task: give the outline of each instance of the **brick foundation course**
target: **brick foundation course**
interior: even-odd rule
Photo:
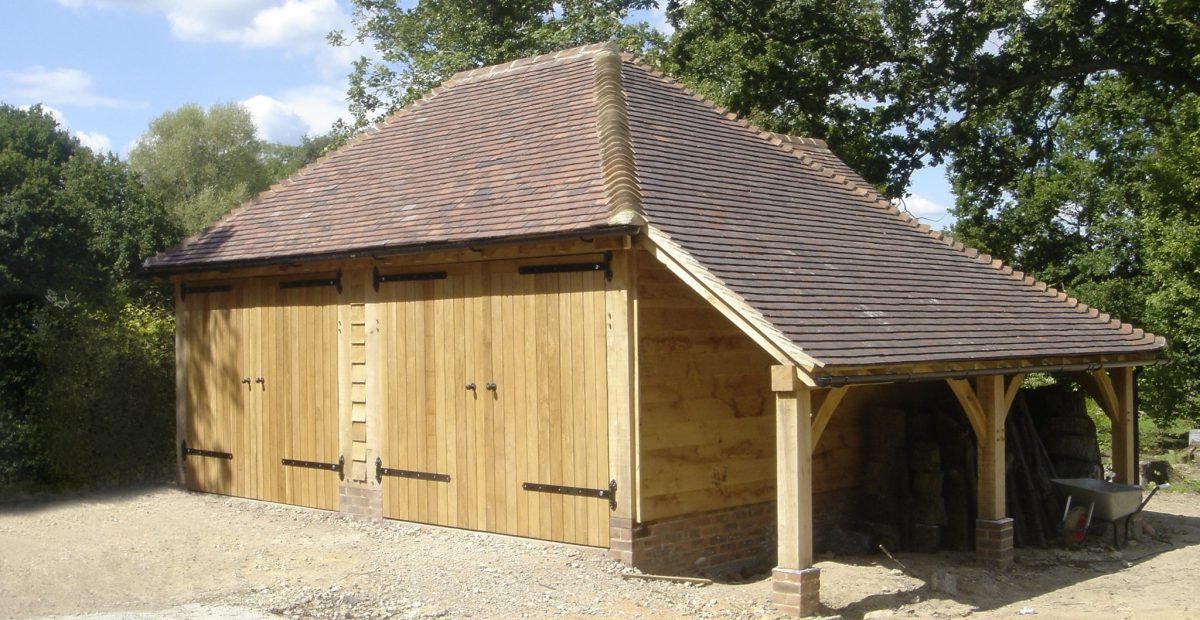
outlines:
[[[345,483],[340,486],[339,503],[340,512],[365,519],[376,520],[382,520],[383,516],[382,501],[382,491],[380,487],[374,487],[353,483]]]
[[[1013,528],[1013,520],[1009,518],[995,520],[978,519],[976,523],[976,550],[977,558],[988,565],[1000,567],[1012,566],[1014,559]]]
[[[610,557],[647,573],[670,575],[698,575],[720,577],[756,574],[770,569],[775,563],[776,545],[775,502],[766,502],[635,524],[627,519],[612,519],[610,523]]]
[[[818,615],[820,611],[820,568],[808,568],[799,570],[775,568],[772,572],[772,601],[779,612],[792,617],[806,617]]]

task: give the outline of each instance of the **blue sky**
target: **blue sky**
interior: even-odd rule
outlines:
[[[238,101],[250,110],[263,140],[296,144],[302,135],[324,133],[337,118],[346,115],[345,87],[352,60],[371,50],[364,48],[333,48],[324,41],[327,31],[349,27],[350,7],[346,0],[25,0],[0,2],[0,24],[4,24],[4,36],[0,38],[0,102],[21,106],[39,103],[50,108],[62,124],[88,146],[125,155],[154,117],[188,103],[209,104]],[[905,205],[937,229],[951,224],[944,210],[953,200],[941,169],[918,172]],[[661,11],[644,15],[654,24],[663,24]]]

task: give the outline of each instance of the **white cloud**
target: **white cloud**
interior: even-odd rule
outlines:
[[[99,154],[112,152],[112,147],[111,140],[105,135],[99,132],[76,131],[73,135],[79,139],[80,143]]]
[[[78,139],[80,143],[98,153],[112,152],[111,141],[107,136],[99,132],[75,131],[70,133]],[[42,110],[51,116],[62,131],[70,131],[70,124],[63,112],[51,106],[42,104],[41,106]],[[22,106],[22,109],[28,109],[33,106]]]
[[[929,199],[919,194],[911,193],[903,199],[892,201],[900,208],[906,210],[912,215],[923,220],[935,222],[941,222],[949,217],[947,206]]]
[[[72,8],[92,7],[133,9],[161,13],[166,18],[175,37],[182,40],[203,43],[235,43],[250,47],[274,47],[296,52],[309,53],[328,47],[324,36],[331,30],[345,27],[349,22],[349,16],[335,0],[58,0],[60,4]]]
[[[77,69],[67,68],[50,68],[34,66],[23,70],[9,71],[0,71],[0,98],[28,103],[40,103],[89,107],[126,108],[144,107],[144,104],[98,95],[93,92],[94,80],[89,73]]]
[[[344,90],[327,85],[312,85],[285,90],[276,96],[258,95],[239,102],[250,111],[261,139],[284,144],[298,144],[304,134],[317,135],[326,133],[337,119],[349,118]]]
[[[257,95],[240,102],[250,113],[256,126],[259,139],[270,142],[288,144],[298,144],[304,134],[309,132],[309,125],[291,106],[271,97],[263,95]]]

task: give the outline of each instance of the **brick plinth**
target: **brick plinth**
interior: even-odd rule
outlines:
[[[383,519],[382,500],[381,488],[352,483],[343,483],[340,488],[339,506],[341,512],[366,519],[379,520]]]
[[[1013,529],[1013,518],[1008,518],[994,520],[979,519],[976,523],[976,553],[978,559],[989,565],[1001,567],[1011,566],[1014,560]]]
[[[774,502],[767,502],[639,523],[626,519],[610,519],[610,557],[648,573],[671,575],[700,575],[717,577],[749,575],[769,569],[775,562],[775,545],[776,535]]]
[[[608,553],[608,557],[630,567],[635,566],[633,551],[635,532],[635,524],[631,518],[610,517],[610,545]]]
[[[772,601],[779,612],[792,617],[805,617],[818,615],[820,610],[820,569],[812,567],[798,570],[777,568],[772,571]]]

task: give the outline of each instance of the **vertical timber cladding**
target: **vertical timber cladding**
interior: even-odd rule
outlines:
[[[525,483],[607,490],[609,481],[604,270],[520,274],[520,265],[578,262],[579,256],[551,260],[493,262],[436,266],[381,282],[377,298],[381,328],[381,466],[421,477],[383,476],[384,515],[393,518],[596,546],[608,546],[610,508],[608,500],[527,490]]]
[[[188,489],[328,509],[337,509],[338,474],[327,470],[285,466],[284,459],[335,464],[338,460],[337,403],[337,291],[333,286],[282,288],[279,280],[240,280],[214,287],[196,287],[177,302],[180,324],[185,333],[187,421],[185,437],[189,451],[201,450],[206,453],[185,454]]]

